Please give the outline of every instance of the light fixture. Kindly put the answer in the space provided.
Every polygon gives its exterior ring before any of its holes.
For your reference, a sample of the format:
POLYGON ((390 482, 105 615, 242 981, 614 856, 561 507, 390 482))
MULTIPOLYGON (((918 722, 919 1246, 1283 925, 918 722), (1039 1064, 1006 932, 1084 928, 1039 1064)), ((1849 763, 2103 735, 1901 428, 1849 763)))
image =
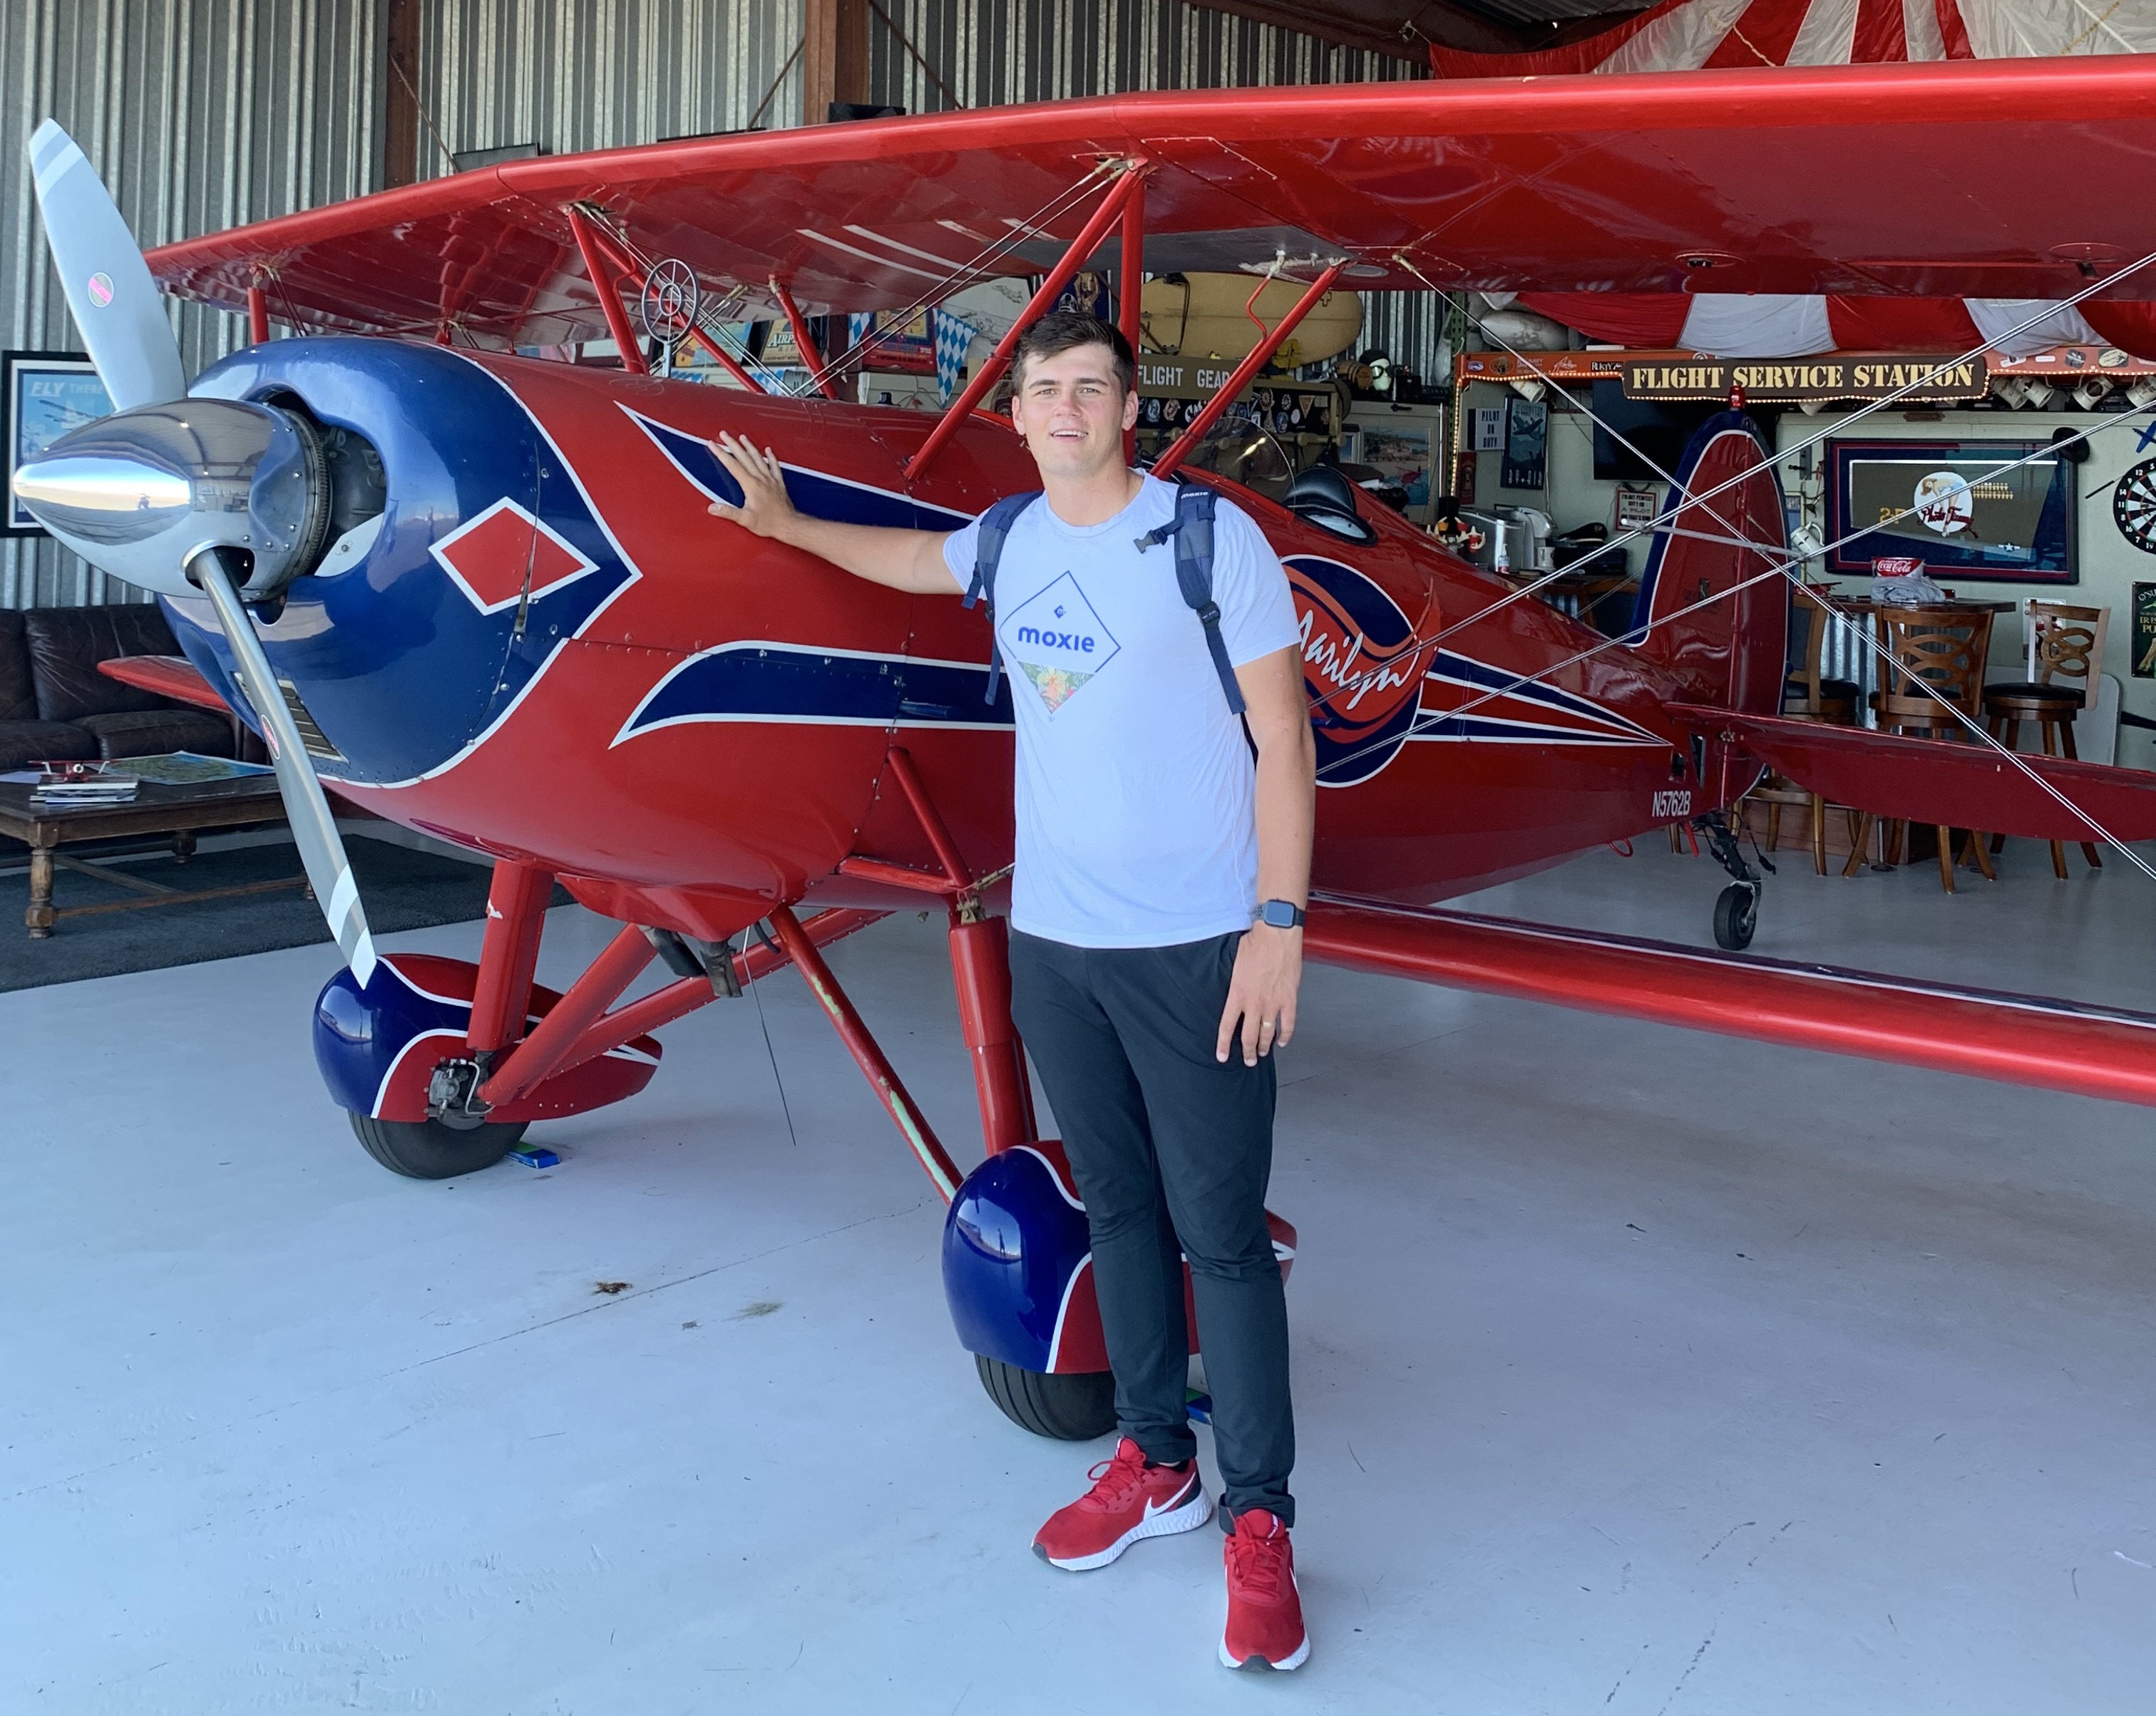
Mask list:
POLYGON ((2073 389, 2071 398, 2082 409, 2093 409, 2112 390, 2112 384, 2108 378, 2097 374, 2089 374, 2082 378, 2073 389))

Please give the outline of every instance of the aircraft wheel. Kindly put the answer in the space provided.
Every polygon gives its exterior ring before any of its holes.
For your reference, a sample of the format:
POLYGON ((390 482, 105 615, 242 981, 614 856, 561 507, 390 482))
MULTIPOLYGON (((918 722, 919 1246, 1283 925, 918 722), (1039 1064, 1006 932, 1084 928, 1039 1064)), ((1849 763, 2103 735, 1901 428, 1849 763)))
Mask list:
POLYGON ((1726 951, 1741 951, 1751 944, 1756 927, 1760 889, 1754 883, 1732 882, 1719 895, 1714 912, 1713 928, 1717 944, 1726 951))
POLYGON ((1057 1440, 1088 1441, 1105 1435, 1115 1427, 1114 1383, 1111 1374, 1041 1374, 977 1354, 977 1368, 983 1387, 997 1406, 1016 1424, 1034 1434, 1057 1440))
POLYGON ((435 1120, 416 1122, 381 1120, 347 1111, 353 1131, 368 1153, 381 1164, 400 1175, 425 1179, 443 1179, 474 1172, 493 1164, 519 1143, 530 1123, 520 1122, 458 1129, 435 1120))

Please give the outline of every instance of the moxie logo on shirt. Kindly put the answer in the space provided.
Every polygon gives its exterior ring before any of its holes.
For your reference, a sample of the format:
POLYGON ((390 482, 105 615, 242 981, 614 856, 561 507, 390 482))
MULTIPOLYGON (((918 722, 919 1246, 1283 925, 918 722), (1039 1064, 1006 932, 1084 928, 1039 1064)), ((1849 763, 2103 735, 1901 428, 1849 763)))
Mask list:
POLYGON ((1072 575, 1066 571, 1003 620, 999 641, 1003 655, 1032 684, 1050 713, 1054 714, 1116 654, 1120 646, 1100 619, 1072 575))
POLYGON ((1416 639, 1410 622, 1391 597, 1366 575, 1337 561, 1315 556, 1292 556, 1286 561, 1300 629, 1305 685, 1312 701, 1312 720, 1318 754, 1318 778, 1321 785, 1350 785, 1378 772, 1398 753, 1415 720, 1430 645, 1416 639))

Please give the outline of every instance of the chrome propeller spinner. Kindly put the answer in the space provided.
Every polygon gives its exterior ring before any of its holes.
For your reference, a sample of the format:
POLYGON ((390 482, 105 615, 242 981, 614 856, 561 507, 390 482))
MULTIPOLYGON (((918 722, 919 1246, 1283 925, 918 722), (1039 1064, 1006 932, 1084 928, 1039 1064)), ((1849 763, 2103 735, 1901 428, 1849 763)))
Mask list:
POLYGON ((208 595, 272 754, 284 806, 311 886, 347 963, 362 985, 371 979, 376 957, 349 861, 333 814, 245 604, 273 594, 310 565, 326 534, 329 496, 320 444, 305 423, 272 406, 188 397, 180 352, 144 258, 100 179, 67 133, 49 119, 33 135, 30 152, 40 213, 69 309, 116 411, 59 439, 13 474, 13 492, 52 534, 100 569, 158 593, 208 595))

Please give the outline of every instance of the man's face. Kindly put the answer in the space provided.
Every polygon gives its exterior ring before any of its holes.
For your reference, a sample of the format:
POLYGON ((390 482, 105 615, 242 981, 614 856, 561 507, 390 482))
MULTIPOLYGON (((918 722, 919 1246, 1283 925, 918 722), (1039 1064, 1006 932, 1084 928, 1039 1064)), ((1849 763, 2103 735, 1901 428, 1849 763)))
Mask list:
POLYGON ((1105 345, 1090 344, 1028 361, 1011 406, 1014 424, 1034 456, 1044 478, 1083 480, 1124 464, 1124 432, 1135 424, 1139 403, 1135 393, 1126 394, 1116 380, 1113 352, 1105 345))

